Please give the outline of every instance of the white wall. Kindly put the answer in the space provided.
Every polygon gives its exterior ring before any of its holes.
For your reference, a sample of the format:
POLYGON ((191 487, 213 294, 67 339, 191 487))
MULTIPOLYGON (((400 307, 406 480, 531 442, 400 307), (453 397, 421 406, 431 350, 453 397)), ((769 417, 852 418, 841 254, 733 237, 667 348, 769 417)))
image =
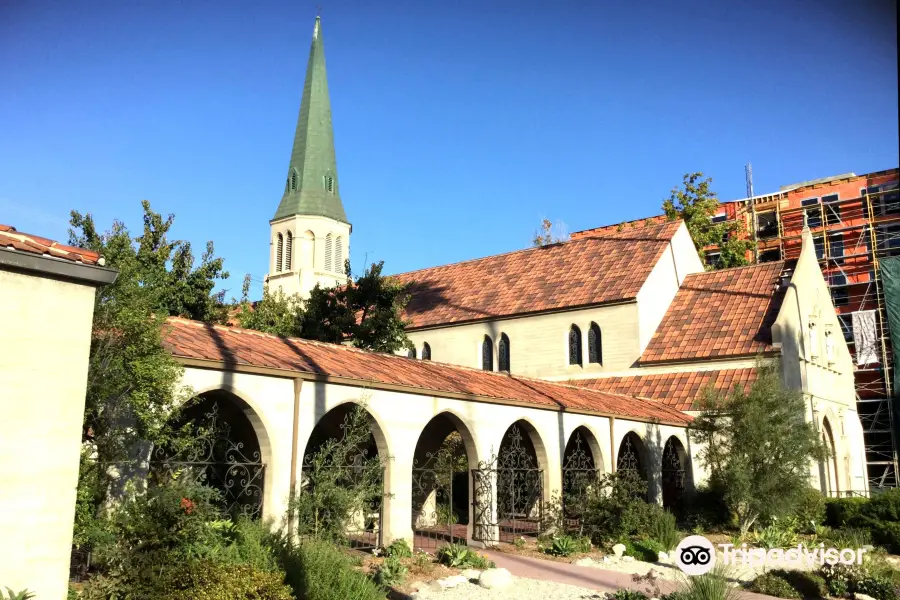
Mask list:
POLYGON ((0 585, 19 591, 26 588, 36 593, 38 600, 63 600, 67 594, 92 318, 95 295, 93 287, 0 270, 0 302, 7 314, 2 331, 3 351, 0 355, 0 420, 3 428, 0 438, 0 541, 4 549, 0 562, 0 585))
POLYGON ((305 216, 299 215, 272 223, 270 230, 270 252, 269 283, 273 291, 280 288, 286 295, 300 294, 305 299, 318 282, 323 287, 331 287, 345 283, 347 279, 343 272, 343 263, 350 255, 350 225, 320 216, 305 216), (282 262, 282 272, 276 270, 277 245, 277 236, 281 233, 286 243, 288 231, 293 234, 291 269, 286 270, 286 260, 282 262), (342 263, 327 270, 325 263, 326 237, 328 233, 332 235, 332 255, 334 259, 337 237, 342 239, 342 263))

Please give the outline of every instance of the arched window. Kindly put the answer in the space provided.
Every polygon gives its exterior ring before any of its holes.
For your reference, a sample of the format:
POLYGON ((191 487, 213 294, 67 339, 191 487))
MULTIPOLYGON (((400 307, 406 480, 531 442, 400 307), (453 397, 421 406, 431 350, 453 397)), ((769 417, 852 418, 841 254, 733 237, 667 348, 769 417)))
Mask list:
POLYGON ((334 267, 336 272, 343 274, 344 272, 343 247, 342 249, 342 237, 338 236, 335 241, 335 248, 334 267))
POLYGON ((431 351, 430 346, 428 343, 424 343, 423 345, 421 357, 422 360, 431 360, 431 351))
POLYGON ((602 340, 601 331, 599 327, 596 323, 592 322, 589 329, 588 338, 589 363, 602 364, 602 340))
POLYGON ((482 369, 488 371, 493 371, 493 344, 492 339, 485 334, 482 345, 482 369))
POLYGON ((275 251, 276 255, 276 263, 275 268, 276 272, 281 272, 283 264, 283 235, 278 232, 276 240, 276 247, 275 251))
POLYGON ((416 347, 411 347, 408 351, 407 357, 413 359, 417 357, 416 347))
POLYGON ((498 344, 498 371, 510 373, 510 344, 508 336, 504 333, 503 333, 498 344))
POLYGON ((569 365, 582 365, 582 354, 581 333, 579 328, 573 324, 570 329, 568 339, 569 365))
POLYGON ((333 241, 332 234, 330 233, 326 235, 325 242, 325 254, 324 271, 333 271, 333 241))
POLYGON ((290 190, 293 191, 297 190, 298 178, 297 171, 292 168, 290 176, 290 190))
POLYGON ((288 231, 286 237, 286 241, 284 262, 286 271, 291 271, 292 265, 292 247, 293 237, 292 232, 288 231))
POLYGON ((334 193, 334 181, 333 177, 329 175, 325 175, 323 178, 323 184, 326 191, 330 193, 334 193))

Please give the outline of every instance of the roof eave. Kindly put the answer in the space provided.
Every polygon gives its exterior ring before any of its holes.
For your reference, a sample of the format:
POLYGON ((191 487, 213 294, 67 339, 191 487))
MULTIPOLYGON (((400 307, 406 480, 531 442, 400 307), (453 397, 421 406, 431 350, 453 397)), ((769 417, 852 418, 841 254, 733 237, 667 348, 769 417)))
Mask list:
POLYGON ((97 287, 113 283, 117 279, 118 271, 115 269, 55 258, 44 255, 26 253, 0 246, 0 267, 12 270, 39 274, 56 278, 72 281, 97 287))

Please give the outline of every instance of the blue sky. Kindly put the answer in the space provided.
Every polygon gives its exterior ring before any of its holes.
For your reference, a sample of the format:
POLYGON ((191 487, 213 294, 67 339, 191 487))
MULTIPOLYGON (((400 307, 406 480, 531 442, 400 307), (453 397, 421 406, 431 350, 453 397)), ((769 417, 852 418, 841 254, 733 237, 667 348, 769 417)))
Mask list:
MULTIPOLYGON (((527 247, 541 217, 564 222, 570 231, 656 214, 667 193, 690 170, 710 174, 721 199, 745 197, 744 164, 752 160, 756 192, 844 172, 864 173, 898 166, 898 107, 896 2, 807 0, 621 2, 593 1, 320 1, 342 196, 353 230, 351 246, 354 269, 371 260, 384 260, 387 272, 399 272, 527 247)), ((243 273, 252 273, 258 287, 268 267, 268 223, 281 199, 316 8, 314 2, 128 0, 0 2, 0 221, 26 231, 66 240, 68 211, 90 211, 105 229, 115 217, 140 229, 140 199, 149 199, 157 211, 176 214, 175 235, 201 245, 211 238, 233 276, 226 286, 238 294, 243 273)))

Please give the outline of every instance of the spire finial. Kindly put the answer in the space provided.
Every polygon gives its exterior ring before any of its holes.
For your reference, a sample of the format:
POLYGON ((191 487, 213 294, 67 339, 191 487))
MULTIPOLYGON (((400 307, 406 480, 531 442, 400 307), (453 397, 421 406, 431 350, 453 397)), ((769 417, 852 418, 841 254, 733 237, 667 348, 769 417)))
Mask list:
POLYGON ((316 6, 317 10, 317 19, 321 17, 321 5, 317 4, 316 6))

